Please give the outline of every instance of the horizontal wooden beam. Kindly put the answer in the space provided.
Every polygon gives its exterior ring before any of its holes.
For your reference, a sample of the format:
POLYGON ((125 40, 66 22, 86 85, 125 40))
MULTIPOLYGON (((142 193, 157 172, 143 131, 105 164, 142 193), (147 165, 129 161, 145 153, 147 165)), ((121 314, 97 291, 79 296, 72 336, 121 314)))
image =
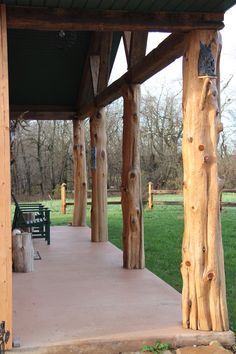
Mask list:
POLYGON ((81 118, 85 118, 90 114, 94 107, 98 107, 105 106, 109 104, 118 98, 122 95, 122 88, 127 84, 133 83, 134 84, 141 84, 152 76, 160 71, 170 64, 178 58, 183 55, 185 46, 185 40, 186 34, 182 33, 172 34, 166 38, 163 42, 136 64, 128 70, 125 74, 115 81, 95 97, 94 100, 81 107, 78 108, 78 116, 81 118))
POLYGON ((7 6, 7 24, 8 28, 56 31, 62 30, 77 31, 161 31, 165 32, 184 31, 188 31, 194 29, 220 29, 224 27, 223 23, 224 13, 214 13, 160 12, 140 13, 136 12, 109 10, 104 11, 96 10, 87 10, 71 8, 72 9, 53 8, 27 7, 7 6))
POLYGON ((77 119, 77 115, 75 111, 48 111, 17 111, 11 111, 10 114, 10 119, 13 120, 21 119, 28 120, 72 120, 77 119))

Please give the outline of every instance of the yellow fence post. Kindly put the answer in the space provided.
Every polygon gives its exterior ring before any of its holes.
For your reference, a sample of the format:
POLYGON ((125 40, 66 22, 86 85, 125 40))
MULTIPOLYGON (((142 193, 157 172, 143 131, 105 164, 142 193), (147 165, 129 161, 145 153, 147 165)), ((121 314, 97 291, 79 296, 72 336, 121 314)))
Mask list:
POLYGON ((153 208, 153 195, 152 191, 153 187, 153 183, 151 182, 150 182, 148 184, 148 208, 151 209, 153 208))
POLYGON ((66 183, 62 183, 61 188, 61 214, 66 214, 66 183))

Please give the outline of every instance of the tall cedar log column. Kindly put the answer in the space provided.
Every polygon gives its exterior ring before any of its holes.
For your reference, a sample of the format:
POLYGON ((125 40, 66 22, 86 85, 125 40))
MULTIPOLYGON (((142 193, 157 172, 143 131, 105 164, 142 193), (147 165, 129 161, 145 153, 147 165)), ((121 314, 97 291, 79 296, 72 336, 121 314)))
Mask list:
MULTIPOLYGON (((10 208, 11 204, 10 187, 10 146, 9 115, 8 79, 7 38, 6 13, 5 6, 0 4, 0 321, 6 321, 6 329, 12 333, 12 273, 11 228, 11 216, 10 208)), ((11 349, 11 338, 7 348, 11 349)))
POLYGON ((123 262, 124 268, 131 269, 139 269, 144 268, 144 242, 142 201, 141 190, 140 155, 139 148, 139 131, 140 95, 140 85, 130 85, 123 88, 124 106, 123 129, 123 158, 122 181, 122 185, 121 190, 122 194, 121 203, 122 201, 123 223, 123 262))
POLYGON ((74 164, 74 201, 73 222, 73 226, 86 226, 86 217, 87 195, 87 182, 86 159, 85 142, 84 121, 77 119, 73 121, 73 134, 74 144, 73 148, 74 164))
POLYGON ((106 119, 105 108, 100 108, 94 112, 90 119, 90 126, 91 148, 91 160, 92 182, 92 196, 91 219, 91 240, 94 242, 104 242, 108 240, 107 211, 107 171, 106 134, 106 119))
POLYGON ((182 263, 181 268, 183 280, 182 306, 183 326, 187 328, 202 330, 224 331, 229 329, 227 311, 223 252, 221 230, 219 197, 222 187, 218 174, 217 157, 217 148, 218 134, 223 129, 220 121, 219 76, 219 61, 221 46, 221 37, 216 31, 194 31, 189 34, 186 51, 183 60, 183 114, 184 118, 183 139, 183 154, 184 176, 183 188, 184 192, 184 234, 182 252, 182 263), (211 77, 198 77, 198 62, 200 47, 200 42, 207 45, 211 44, 211 49, 214 60, 218 78, 211 77))

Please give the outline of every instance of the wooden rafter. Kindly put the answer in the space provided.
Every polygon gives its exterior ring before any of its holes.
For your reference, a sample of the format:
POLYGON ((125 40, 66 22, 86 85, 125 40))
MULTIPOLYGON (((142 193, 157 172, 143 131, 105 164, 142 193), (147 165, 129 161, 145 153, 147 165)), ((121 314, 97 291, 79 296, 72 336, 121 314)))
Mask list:
POLYGON ((112 32, 106 32, 102 33, 100 32, 96 32, 91 34, 90 44, 84 66, 83 73, 79 90, 78 97, 78 106, 84 105, 87 101, 89 96, 93 95, 94 96, 98 93, 102 91, 107 85, 109 78, 110 70, 110 56, 112 41, 112 32))
POLYGON ((40 30, 60 30, 93 31, 161 31, 166 32, 183 31, 195 29, 220 29, 224 27, 223 22, 224 13, 197 13, 161 12, 141 13, 126 11, 120 11, 108 10, 104 11, 96 10, 88 10, 74 9, 27 7, 7 6, 7 18, 8 28, 40 30))
POLYGON ((160 71, 178 58, 183 55, 184 50, 185 46, 185 40, 186 34, 182 33, 177 34, 172 34, 168 37, 159 45, 152 51, 131 68, 121 77, 106 88, 102 92, 97 95, 93 101, 88 103, 83 106, 79 107, 79 117, 84 118, 89 115, 94 106, 101 107, 107 105, 122 95, 122 88, 128 83, 137 83, 141 84, 153 75, 160 71))
POLYGON ((148 32, 144 31, 146 32, 131 32, 130 36, 128 38, 127 36, 127 32, 123 35, 126 51, 126 55, 127 59, 128 69, 132 67, 136 64, 145 56, 146 50, 147 40, 148 36, 148 32))

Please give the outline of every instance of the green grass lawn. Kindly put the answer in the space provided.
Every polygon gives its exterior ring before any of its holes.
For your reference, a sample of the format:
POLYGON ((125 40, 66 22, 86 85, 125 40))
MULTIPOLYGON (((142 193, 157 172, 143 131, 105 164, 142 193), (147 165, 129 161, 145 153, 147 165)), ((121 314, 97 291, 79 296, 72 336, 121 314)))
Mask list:
MULTIPOLYGON (((145 247, 146 267, 179 291, 181 292, 182 282, 180 271, 182 237, 183 231, 183 206, 173 206, 161 205, 159 206, 154 206, 153 210, 144 209, 145 241, 145 247)), ((230 325, 231 329, 236 331, 236 208, 223 208, 222 215, 222 230, 224 247, 228 305, 229 309, 230 325)), ((109 236, 110 241, 118 247, 122 249, 122 220, 121 207, 118 205, 108 205, 109 236)), ((64 225, 70 223, 72 218, 72 207, 68 206, 66 215, 60 215, 60 201, 48 201, 44 203, 52 210, 52 225, 64 225)), ((227 194, 223 196, 223 201, 235 201, 235 195, 227 194)), ((179 200, 179 196, 157 196, 164 200, 179 200)), ((89 207, 87 213, 87 221, 89 226, 89 207)))

